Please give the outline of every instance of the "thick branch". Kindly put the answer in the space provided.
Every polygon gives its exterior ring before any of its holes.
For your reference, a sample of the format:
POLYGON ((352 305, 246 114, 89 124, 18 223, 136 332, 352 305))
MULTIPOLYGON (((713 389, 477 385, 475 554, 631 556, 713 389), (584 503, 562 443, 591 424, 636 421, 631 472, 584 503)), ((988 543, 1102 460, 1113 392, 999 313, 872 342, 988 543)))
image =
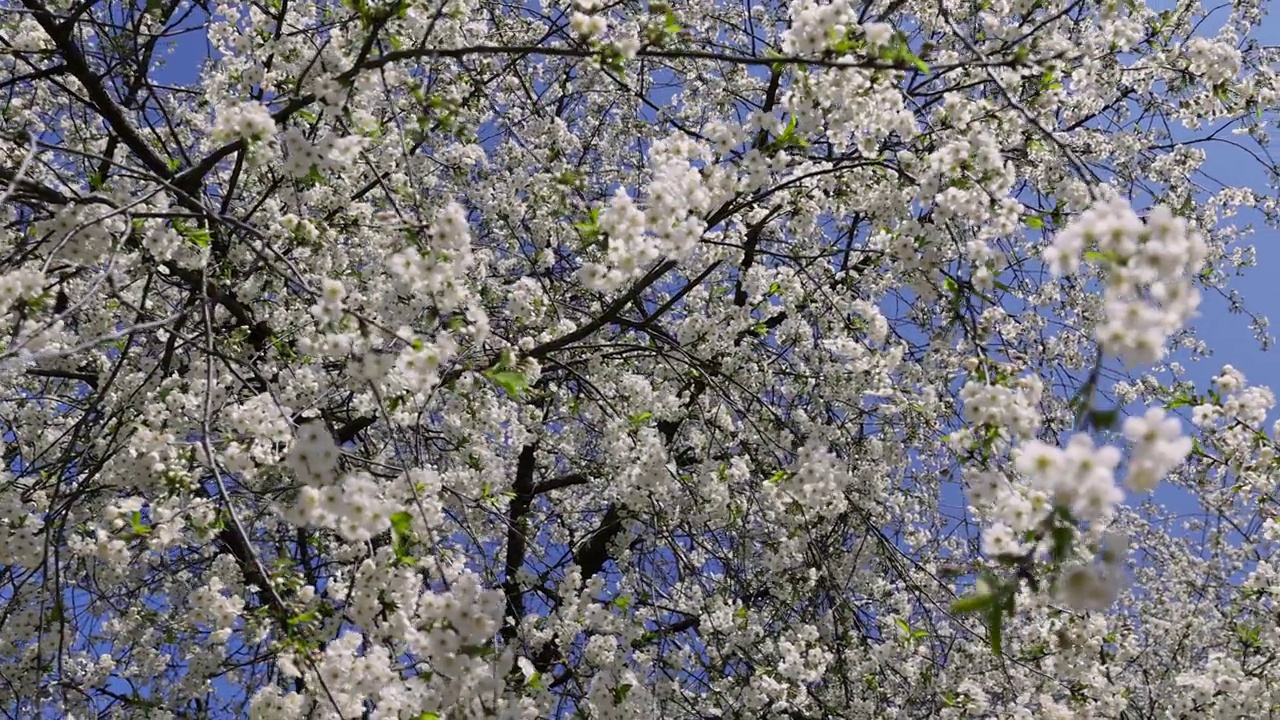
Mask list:
POLYGON ((630 302, 678 264, 674 259, 662 262, 642 278, 626 293, 614 300, 596 319, 572 332, 536 347, 529 352, 530 357, 539 358, 561 349, 589 336, 615 319, 630 302))
POLYGON ((72 36, 73 25, 60 23, 39 0, 22 0, 23 5, 27 7, 52 41, 64 60, 68 72, 80 82, 97 111, 125 145, 133 151, 147 168, 159 177, 167 179, 171 176, 167 164, 144 140, 106 90, 98 76, 94 74, 72 36))
POLYGON ((524 565, 527 550, 528 514, 534 495, 535 444, 524 445, 519 457, 513 488, 514 495, 508 507, 508 524, 503 591, 506 598, 506 615, 509 622, 502 629, 502 637, 509 642, 515 638, 519 621, 524 615, 524 603, 523 592, 518 580, 519 571, 524 565))

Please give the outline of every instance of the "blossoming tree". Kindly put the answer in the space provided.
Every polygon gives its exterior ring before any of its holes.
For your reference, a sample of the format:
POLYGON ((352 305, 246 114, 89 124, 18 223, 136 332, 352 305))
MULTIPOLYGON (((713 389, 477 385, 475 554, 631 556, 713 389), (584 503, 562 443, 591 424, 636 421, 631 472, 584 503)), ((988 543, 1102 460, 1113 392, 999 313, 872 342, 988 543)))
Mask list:
POLYGON ((1280 94, 1275 52, 1251 38, 1263 11, 1255 0, 1146 7, 1138 0, 994 0, 495 2, 489 0, 10 1, 0 11, 0 414, 6 463, 0 481, 0 707, 7 717, 354 719, 535 718, 1264 718, 1280 708, 1276 588, 1276 430, 1264 425, 1275 398, 1230 367, 1198 388, 1179 365, 1209 353, 1194 331, 1201 296, 1220 294, 1241 310, 1229 278, 1254 260, 1234 214, 1277 220, 1275 199, 1210 178, 1201 165, 1214 147, 1269 169, 1266 127, 1280 94), (1186 496, 1166 507, 1158 487, 1186 496))

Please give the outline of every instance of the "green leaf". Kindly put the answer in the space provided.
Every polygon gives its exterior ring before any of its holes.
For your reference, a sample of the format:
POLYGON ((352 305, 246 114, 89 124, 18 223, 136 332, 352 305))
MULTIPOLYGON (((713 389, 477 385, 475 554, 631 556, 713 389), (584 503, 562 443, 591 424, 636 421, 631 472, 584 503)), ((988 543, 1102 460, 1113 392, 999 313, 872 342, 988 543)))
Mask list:
MULTIPOLYGON (((785 54, 779 52, 771 49, 765 49, 764 53, 764 57, 773 59, 786 57, 785 54)), ((774 73, 780 74, 787 69, 787 65, 783 63, 770 63, 770 70, 774 73)))
POLYGON ((635 427, 640 427, 653 417, 653 413, 649 411, 645 411, 629 417, 629 422, 635 427))
POLYGON ((523 374, 513 370, 502 370, 492 369, 484 373, 485 377, 497 384, 513 399, 518 399, 528 387, 527 381, 523 374))
POLYGON ((209 248, 211 241, 211 235, 207 229, 200 228, 191 231, 185 234, 186 238, 196 245, 202 248, 209 248))
POLYGON ((810 144, 797 134, 797 118, 793 115, 788 124, 780 135, 770 146, 774 149, 783 149, 793 147, 805 148, 810 144))
POLYGON ((1004 609, 997 603, 992 606, 988 611, 988 616, 989 638, 992 651, 996 655, 1001 655, 1003 650, 1002 634, 1003 624, 1003 613, 1004 609))
POLYGON ((131 528, 134 535, 145 535, 149 533, 151 528, 142 523, 142 516, 140 511, 134 511, 131 516, 131 528))
POLYGON ((425 711, 416 716, 415 720, 440 720, 440 715, 435 712, 425 711))
POLYGON ((395 564, 399 566, 412 564, 414 558, 410 552, 410 545, 412 541, 411 526, 412 517, 408 512, 401 511, 393 514, 390 518, 393 542, 392 547, 395 554, 395 564))
POLYGON ((1244 646, 1252 648, 1260 645, 1261 631, 1262 627, 1255 625, 1240 625, 1237 629, 1240 641, 1244 646))
POLYGON ((614 691, 614 701, 615 705, 622 704, 625 700, 633 686, 632 684, 620 684, 614 691))
POLYGON ((460 652, 465 655, 472 658, 483 658, 490 657, 496 654, 496 650, 490 642, 482 645, 468 645, 460 648, 460 652))
POLYGON ((905 635, 910 636, 912 634, 910 625, 903 619, 899 617, 894 617, 895 624, 905 635))
POLYGON ((301 624, 315 620, 318 616, 317 610, 312 610, 293 617, 288 620, 288 625, 292 627, 301 624))
POLYGON ((1030 228, 1035 229, 1044 229, 1045 224, 1042 218, 1038 216, 1028 216, 1024 219, 1024 223, 1030 228))
POLYGON ((910 66, 922 73, 930 73, 930 66, 913 52, 904 38, 899 36, 898 44, 885 48, 882 52, 881 57, 901 66, 910 66))
POLYGON ((390 521, 393 531, 400 535, 405 535, 409 533, 412 520, 412 516, 407 512, 403 511, 399 511, 391 515, 390 521))
POLYGON ((1070 549, 1074 538, 1074 531, 1069 525, 1060 525, 1053 528, 1051 532, 1052 544, 1051 554, 1054 560, 1058 562, 1065 560, 1067 553, 1070 549))
POLYGON ((909 62, 920 72, 926 74, 930 72, 930 66, 919 57, 910 51, 904 51, 905 59, 909 62))
POLYGON ((576 187, 584 177, 583 174, 570 170, 566 170, 557 175, 554 181, 558 184, 570 187, 576 187))
POLYGON ((998 596, 994 594, 973 594, 956 599, 951 606, 951 611, 956 614, 966 614, 986 610, 997 604, 998 596))
POLYGON ((1114 428, 1119 418, 1119 411, 1115 409, 1109 410, 1091 410, 1088 415, 1089 423, 1095 428, 1099 430, 1109 430, 1114 428))
POLYGON ((586 219, 580 222, 574 223, 574 227, 581 233, 584 244, 583 248, 588 247, 596 241, 600 234, 598 225, 599 215, 599 208, 591 208, 586 219))
POLYGON ((672 10, 667 10, 664 17, 664 31, 668 34, 674 35, 680 32, 682 28, 678 18, 672 10))

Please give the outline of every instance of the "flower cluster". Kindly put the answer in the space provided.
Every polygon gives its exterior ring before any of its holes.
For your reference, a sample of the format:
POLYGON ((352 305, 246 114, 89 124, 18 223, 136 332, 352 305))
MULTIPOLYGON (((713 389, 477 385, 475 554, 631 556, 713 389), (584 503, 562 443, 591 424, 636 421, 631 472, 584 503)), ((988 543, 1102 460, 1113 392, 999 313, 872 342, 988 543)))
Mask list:
POLYGON ((1234 78, 1239 71, 1241 62, 1241 53, 1232 43, 1212 40, 1203 36, 1190 39, 1184 48, 1189 72, 1204 79, 1206 83, 1212 86, 1227 82, 1234 78))
POLYGON ((293 510, 300 524, 334 528, 345 538, 354 542, 366 541, 390 527, 390 518, 396 508, 385 498, 383 485, 367 473, 357 472, 347 476, 339 483, 318 487, 308 485, 301 488, 293 510))
POLYGON ((307 486, 322 487, 333 483, 336 479, 340 451, 332 436, 321 422, 309 422, 299 427, 293 447, 288 457, 288 461, 299 481, 307 486))
POLYGON ((690 255, 707 226, 702 215, 711 207, 713 195, 704 178, 690 160, 708 154, 708 150, 687 138, 676 136, 655 143, 649 157, 652 175, 645 204, 642 210, 624 189, 619 189, 606 207, 599 212, 596 231, 608 238, 608 248, 601 262, 584 262, 580 275, 586 285, 600 290, 612 290, 649 269, 648 264, 658 258, 682 260, 690 255))
POLYGON ((1184 461, 1193 448, 1192 438, 1183 435, 1180 421, 1175 417, 1168 417, 1164 409, 1152 407, 1143 416, 1127 418, 1123 425, 1123 433, 1132 444, 1132 453, 1128 463, 1127 485, 1136 492, 1152 491, 1169 471, 1184 461))
POLYGON ((1101 610, 1111 605, 1125 585, 1128 553, 1128 542, 1117 533, 1109 533, 1104 541, 1104 548, 1092 563, 1074 565, 1066 571, 1056 587, 1066 605, 1081 610, 1101 610))
POLYGON ((425 238, 412 238, 419 241, 425 240, 425 248, 407 247, 387 258, 386 267, 397 287, 407 295, 415 305, 435 305, 441 313, 451 312, 463 305, 470 296, 464 280, 476 263, 465 209, 457 203, 450 203, 438 213, 425 238))
MULTIPOLYGON (((1032 438, 1042 422, 1042 414, 1038 407, 1043 391, 1043 383, 1036 375, 1027 375, 1009 385, 984 383, 972 378, 960 389, 959 398, 963 405, 963 418, 972 426, 984 425, 996 429, 1011 439, 1032 438)), ((970 427, 953 434, 952 441, 954 445, 961 446, 973 439, 974 433, 970 427)))
POLYGON ((315 304, 311 308, 311 314, 322 323, 335 323, 343 317, 344 301, 346 297, 346 289, 342 282, 329 278, 322 280, 322 285, 315 304))
POLYGON ((288 151, 283 163, 284 171, 294 177, 305 178, 314 170, 324 174, 334 173, 349 169, 366 145, 367 139, 358 135, 341 136, 331 135, 312 141, 298 128, 290 128, 284 134, 283 140, 288 151))
POLYGON ((573 13, 570 19, 570 27, 574 33, 585 39, 595 38, 604 35, 608 28, 608 19, 602 14, 591 12, 595 7, 593 0, 576 0, 575 5, 581 9, 573 13))
POLYGON ((811 441, 802 448, 792 471, 781 475, 781 481, 773 477, 768 481, 766 492, 776 486, 789 500, 797 503, 807 511, 821 517, 832 517, 848 509, 847 492, 852 481, 849 474, 838 457, 826 449, 811 441))
POLYGON ((1120 450, 1110 445, 1097 446, 1087 433, 1077 433, 1072 436, 1064 449, 1034 439, 1020 447, 1015 458, 1015 469, 1029 480, 1032 489, 1042 495, 1052 507, 1069 508, 1077 520, 1090 522, 1108 519, 1113 515, 1116 507, 1124 498, 1124 493, 1117 487, 1115 474, 1122 458, 1120 450))
POLYGON ((275 135, 277 124, 266 106, 255 103, 245 103, 225 108, 218 114, 217 121, 210 133, 210 138, 216 143, 225 143, 238 139, 250 142, 262 141, 275 135))
POLYGON ((1116 353, 1132 366, 1157 362, 1164 356, 1166 340, 1192 318, 1199 304, 1199 293, 1192 284, 1192 277, 1205 260, 1206 246, 1202 236, 1164 206, 1154 207, 1144 222, 1124 199, 1118 198, 1095 204, 1055 237, 1044 257, 1051 271, 1058 275, 1075 273, 1083 258, 1094 257, 1106 265, 1105 319, 1095 333, 1105 351, 1116 353))
POLYGON ((44 291, 45 277, 43 273, 35 269, 27 269, 23 268, 0 276, 0 308, 8 309, 17 301, 31 299, 37 297, 44 291))

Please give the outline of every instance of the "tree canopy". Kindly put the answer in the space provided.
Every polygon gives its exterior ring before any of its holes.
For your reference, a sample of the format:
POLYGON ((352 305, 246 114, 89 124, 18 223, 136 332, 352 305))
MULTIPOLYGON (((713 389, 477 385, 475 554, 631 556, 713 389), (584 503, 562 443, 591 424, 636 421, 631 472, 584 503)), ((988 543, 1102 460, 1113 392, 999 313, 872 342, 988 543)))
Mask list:
POLYGON ((1227 304, 1269 346, 1265 318, 1248 313, 1231 280, 1254 263, 1251 226, 1280 219, 1271 189, 1205 171, 1212 152, 1276 177, 1266 146, 1280 96, 1279 51, 1257 41, 1261 2, 1102 0, 573 0, 572 4, 486 0, 8 0, 0 10, 0 704, 4 717, 315 720, 842 718, 1269 718, 1280 708, 1276 582, 1278 428, 1266 424, 1276 397, 1228 365, 1198 386, 1185 369, 1212 351, 1195 331, 1204 300, 1227 304))

